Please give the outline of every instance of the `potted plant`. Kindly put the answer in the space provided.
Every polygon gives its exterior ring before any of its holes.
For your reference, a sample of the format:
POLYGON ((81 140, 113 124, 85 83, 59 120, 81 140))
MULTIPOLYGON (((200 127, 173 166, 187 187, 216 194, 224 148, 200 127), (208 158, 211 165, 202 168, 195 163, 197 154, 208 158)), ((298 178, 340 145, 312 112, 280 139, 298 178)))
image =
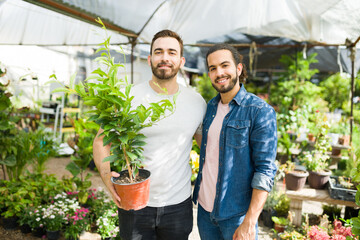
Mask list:
POLYGON ((274 223, 274 229, 279 233, 284 232, 286 226, 289 225, 289 221, 288 219, 283 217, 278 217, 274 216, 273 215, 272 220, 274 223))
POLYGON ((66 223, 65 212, 62 208, 60 204, 56 204, 59 202, 54 202, 56 203, 47 206, 43 212, 43 217, 42 215, 45 225, 47 238, 52 240, 56 240, 60 238, 60 232, 62 228, 65 224, 66 223))
POLYGON ((280 169, 285 172, 285 180, 286 188, 289 190, 299 191, 300 190, 304 187, 307 178, 309 174, 308 172, 303 170, 297 169, 295 167, 295 163, 290 161, 285 162, 287 163, 280 165, 280 169))
POLYGON ((18 120, 18 118, 13 116, 12 112, 14 108, 11 102, 10 97, 13 95, 7 91, 7 88, 10 83, 10 81, 6 84, 2 84, 0 81, 0 162, 2 169, 3 173, 3 177, 6 181, 6 174, 7 166, 13 167, 16 163, 16 149, 15 145, 16 141, 15 138, 17 131, 15 124, 18 120))
POLYGON ((68 222, 65 228, 64 233, 66 239, 71 239, 76 240, 74 239, 79 239, 80 235, 83 231, 85 231, 89 230, 90 226, 90 213, 88 209, 83 207, 82 208, 76 209, 74 213, 69 214, 68 213, 66 217, 68 222))
POLYGON ((117 237, 118 233, 119 233, 118 220, 118 216, 116 208, 112 208, 105 211, 104 215, 100 216, 97 220, 96 223, 98 227, 97 231, 100 235, 102 239, 109 239, 117 237))
POLYGON ((340 208, 335 205, 324 205, 322 206, 323 212, 323 216, 325 213, 328 217, 328 219, 331 223, 332 222, 336 219, 339 219, 341 215, 341 208, 340 208))
POLYGON ((31 232, 31 222, 35 220, 33 216, 34 216, 35 207, 31 206, 30 206, 26 208, 25 208, 21 214, 19 218, 20 228, 21 232, 26 234, 27 233, 31 232))
POLYGON ((287 132, 280 132, 278 142, 278 153, 280 156, 280 162, 283 164, 288 161, 291 161, 292 155, 292 150, 295 146, 295 144, 292 140, 290 134, 287 132))
POLYGON ((309 175, 308 179, 310 187, 317 189, 321 189, 324 188, 329 179, 330 174, 331 176, 331 171, 327 169, 328 165, 328 161, 330 157, 327 152, 327 151, 331 150, 331 146, 328 138, 327 133, 329 126, 328 122, 325 116, 317 111, 316 116, 316 123, 317 133, 315 141, 314 150, 304 152, 300 158, 302 163, 306 168, 308 172, 309 170, 309 175))
MULTIPOLYGON (((142 168, 143 154, 143 149, 145 136, 140 131, 145 128, 150 126, 169 115, 175 110, 175 100, 177 95, 174 96, 172 101, 168 99, 155 103, 149 103, 148 108, 143 105, 136 106, 132 105, 133 96, 131 96, 131 92, 132 84, 128 83, 126 76, 122 79, 118 78, 119 69, 124 68, 124 64, 116 63, 110 53, 110 36, 101 45, 97 52, 101 52, 101 56, 95 60, 107 68, 104 72, 100 67, 93 71, 91 76, 84 81, 74 85, 75 75, 71 78, 69 87, 56 89, 57 92, 61 91, 71 94, 75 94, 81 97, 85 104, 93 108, 93 110, 89 111, 90 116, 89 121, 93 121, 99 125, 103 131, 100 135, 104 137, 103 142, 104 146, 111 143, 111 155, 103 160, 110 161, 113 170, 120 171, 120 177, 116 179, 112 178, 116 190, 121 199, 123 209, 127 210, 134 209, 139 209, 145 207, 148 201, 150 172, 142 168), (142 190, 136 190, 139 184, 144 185, 142 190), (140 200, 136 200, 134 196, 138 196, 140 200), (131 203, 139 203, 134 205, 131 203)), ((101 20, 97 19, 96 21, 106 29, 101 20)), ((165 95, 167 89, 162 89, 165 95)))
POLYGON ((74 155, 71 156, 71 162, 66 166, 66 170, 67 170, 73 175, 72 179, 76 186, 76 190, 78 191, 78 196, 80 204, 86 204, 89 196, 88 190, 91 186, 91 182, 89 179, 93 175, 89 173, 85 174, 85 172, 90 162, 93 158, 92 151, 93 153, 92 142, 98 129, 98 125, 92 122, 88 122, 81 119, 74 122, 75 130, 78 135, 77 139, 72 147, 75 151, 74 155))

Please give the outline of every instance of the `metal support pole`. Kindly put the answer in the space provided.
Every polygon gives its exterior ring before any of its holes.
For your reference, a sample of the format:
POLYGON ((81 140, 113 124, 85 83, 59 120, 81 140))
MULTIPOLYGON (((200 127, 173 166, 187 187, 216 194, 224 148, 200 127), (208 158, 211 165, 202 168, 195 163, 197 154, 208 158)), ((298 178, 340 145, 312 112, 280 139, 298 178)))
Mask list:
POLYGON ((135 83, 134 82, 134 65, 133 67, 134 63, 134 50, 136 43, 136 38, 131 38, 131 84, 135 83))
POLYGON ((354 81, 355 75, 355 66, 356 52, 356 48, 353 46, 351 46, 350 49, 351 68, 351 103, 350 120, 350 143, 352 143, 353 124, 354 120, 353 113, 353 103, 355 87, 354 81))

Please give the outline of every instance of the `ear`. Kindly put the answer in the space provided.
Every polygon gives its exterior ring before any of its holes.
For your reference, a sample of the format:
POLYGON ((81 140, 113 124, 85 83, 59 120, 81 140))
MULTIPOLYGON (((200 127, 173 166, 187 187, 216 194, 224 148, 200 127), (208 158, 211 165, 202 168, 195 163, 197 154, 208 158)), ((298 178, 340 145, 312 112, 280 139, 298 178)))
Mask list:
POLYGON ((186 61, 184 57, 181 57, 180 62, 180 67, 182 68, 185 64, 186 61))
POLYGON ((240 76, 242 72, 243 67, 242 63, 239 63, 236 68, 237 70, 238 76, 240 76))
POLYGON ((151 67, 151 55, 148 55, 148 57, 147 61, 149 66, 151 67))

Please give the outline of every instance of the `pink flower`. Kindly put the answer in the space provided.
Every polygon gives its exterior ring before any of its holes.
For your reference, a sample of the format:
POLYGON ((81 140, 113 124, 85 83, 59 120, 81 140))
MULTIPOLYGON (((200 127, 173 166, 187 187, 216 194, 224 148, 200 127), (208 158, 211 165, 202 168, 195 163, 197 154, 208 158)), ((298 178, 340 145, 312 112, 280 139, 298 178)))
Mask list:
POLYGON ((346 237, 342 235, 333 235, 331 239, 338 240, 346 240, 346 237))
POLYGON ((346 227, 342 226, 342 222, 338 220, 334 220, 333 224, 334 226, 334 230, 332 231, 333 237, 333 239, 335 239, 334 237, 337 237, 337 239, 346 239, 346 236, 354 236, 351 231, 351 227, 346 227), (340 238, 342 236, 345 238, 340 238))
POLYGON ((330 237, 324 229, 320 228, 317 226, 312 226, 307 234, 310 240, 329 240, 330 238, 330 237))

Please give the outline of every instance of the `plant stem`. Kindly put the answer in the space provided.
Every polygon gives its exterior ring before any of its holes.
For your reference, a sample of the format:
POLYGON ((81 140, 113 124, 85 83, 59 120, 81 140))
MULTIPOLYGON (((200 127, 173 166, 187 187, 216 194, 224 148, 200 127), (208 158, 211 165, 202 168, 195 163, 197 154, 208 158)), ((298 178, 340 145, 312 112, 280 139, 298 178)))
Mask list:
POLYGON ((133 180, 131 167, 129 162, 128 157, 126 153, 125 146, 123 145, 122 147, 123 151, 126 161, 126 163, 130 179, 131 183, 133 183, 133 180))
POLYGON ((1 165, 2 167, 4 179, 5 180, 6 180, 6 176, 5 165, 3 164, 1 165))

